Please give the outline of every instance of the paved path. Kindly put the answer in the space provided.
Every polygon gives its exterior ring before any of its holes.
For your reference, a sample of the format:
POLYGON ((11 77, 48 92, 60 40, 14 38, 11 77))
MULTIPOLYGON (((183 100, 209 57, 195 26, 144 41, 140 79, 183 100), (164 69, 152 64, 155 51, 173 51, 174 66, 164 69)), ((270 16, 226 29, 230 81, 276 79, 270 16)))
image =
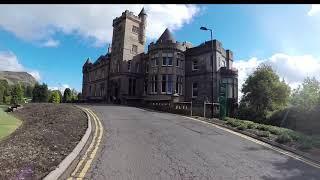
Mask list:
POLYGON ((291 158, 250 141, 225 131, 206 124, 176 115, 164 113, 153 112, 131 107, 115 106, 89 106, 100 118, 105 128, 105 136, 103 140, 102 148, 87 175, 88 179, 103 180, 139 180, 202 179, 212 179, 216 180, 223 179, 231 180, 250 179, 254 180, 259 179, 267 180, 280 179, 306 180, 313 179, 320 179, 320 169, 315 168, 297 160, 291 158))

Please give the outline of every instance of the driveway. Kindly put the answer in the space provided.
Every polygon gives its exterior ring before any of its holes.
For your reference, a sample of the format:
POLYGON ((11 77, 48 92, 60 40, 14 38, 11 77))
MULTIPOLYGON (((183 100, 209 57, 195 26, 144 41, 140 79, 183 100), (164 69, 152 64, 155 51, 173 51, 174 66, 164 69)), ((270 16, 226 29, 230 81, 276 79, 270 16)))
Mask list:
POLYGON ((105 135, 100 153, 97 158, 93 163, 87 175, 88 179, 103 180, 128 180, 158 180, 162 179, 166 180, 173 179, 213 179, 217 180, 222 179, 250 179, 254 180, 259 179, 267 180, 280 179, 292 179, 297 180, 320 179, 320 169, 316 168, 243 138, 236 135, 215 127, 177 115, 165 113, 154 112, 132 107, 118 106, 89 106, 99 117, 103 123, 105 131, 105 135))

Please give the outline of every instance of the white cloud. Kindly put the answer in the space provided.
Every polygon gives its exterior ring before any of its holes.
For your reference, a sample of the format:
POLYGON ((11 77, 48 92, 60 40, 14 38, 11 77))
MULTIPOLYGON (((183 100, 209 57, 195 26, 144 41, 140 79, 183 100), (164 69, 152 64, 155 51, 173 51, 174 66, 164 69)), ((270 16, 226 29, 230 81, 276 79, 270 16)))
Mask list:
POLYGON ((42 46, 47 47, 56 47, 61 43, 57 40, 50 39, 48 40, 44 43, 43 44, 42 46))
POLYGON ((319 13, 320 13, 320 4, 313 4, 312 3, 311 8, 308 12, 308 14, 309 16, 313 16, 319 13))
POLYGON ((315 58, 311 55, 293 56, 281 53, 277 53, 266 59, 259 59, 255 57, 248 60, 242 60, 234 62, 234 67, 238 68, 239 72, 239 85, 238 83, 239 89, 239 99, 242 95, 241 90, 243 84, 248 76, 255 70, 257 66, 263 62, 271 65, 278 74, 282 80, 282 77, 289 84, 292 89, 297 88, 307 76, 311 77, 315 77, 320 80, 320 59, 315 58))
POLYGON ((60 84, 59 82, 59 86, 49 87, 48 88, 48 89, 53 90, 60 90, 61 93, 63 93, 66 88, 70 88, 71 87, 67 84, 60 84))
POLYGON ((108 5, 0 5, 0 28, 13 33, 19 38, 30 41, 49 41, 55 33, 60 32, 67 34, 73 33, 81 36, 85 38, 93 38, 96 45, 102 45, 107 42, 110 42, 112 37, 112 22, 114 18, 120 16, 122 12, 127 9, 133 12, 137 15, 144 6, 147 14, 148 14, 147 25, 147 37, 151 39, 158 38, 167 26, 172 30, 176 30, 182 27, 184 23, 189 23, 195 15, 199 12, 200 8, 195 5, 119 5, 113 5, 108 5))
POLYGON ((38 82, 41 79, 40 74, 38 71, 32 70, 26 68, 21 64, 20 64, 18 59, 16 55, 12 52, 8 51, 0 51, 0 71, 13 71, 18 72, 25 71, 32 75, 38 82))

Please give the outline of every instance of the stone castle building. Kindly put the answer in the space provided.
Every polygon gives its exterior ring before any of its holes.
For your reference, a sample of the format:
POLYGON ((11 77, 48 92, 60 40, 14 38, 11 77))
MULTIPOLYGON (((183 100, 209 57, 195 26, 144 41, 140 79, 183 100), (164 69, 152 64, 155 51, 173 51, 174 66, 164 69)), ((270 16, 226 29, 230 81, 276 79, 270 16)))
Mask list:
POLYGON ((238 98, 238 73, 236 69, 232 68, 233 60, 233 54, 231 50, 225 50, 220 42, 216 40, 205 42, 194 48, 190 42, 177 42, 169 30, 170 29, 166 29, 156 42, 149 43, 147 52, 144 51, 146 40, 146 28, 147 15, 143 8, 138 16, 127 10, 120 16, 113 20, 113 29, 112 46, 108 48, 108 53, 99 57, 93 64, 88 58, 83 67, 83 81, 82 94, 85 101, 101 101, 111 103, 119 103, 123 104, 136 103, 143 103, 149 101, 171 101, 173 96, 178 97, 178 101, 183 102, 188 102, 192 101, 195 106, 202 106, 204 101, 211 102, 212 94, 212 89, 214 96, 214 102, 218 102, 219 90, 219 82, 227 83, 227 90, 228 102, 232 104, 236 103, 238 98), (211 43, 213 43, 213 52, 212 54, 211 43), (212 63, 214 63, 214 69, 212 69, 212 63))

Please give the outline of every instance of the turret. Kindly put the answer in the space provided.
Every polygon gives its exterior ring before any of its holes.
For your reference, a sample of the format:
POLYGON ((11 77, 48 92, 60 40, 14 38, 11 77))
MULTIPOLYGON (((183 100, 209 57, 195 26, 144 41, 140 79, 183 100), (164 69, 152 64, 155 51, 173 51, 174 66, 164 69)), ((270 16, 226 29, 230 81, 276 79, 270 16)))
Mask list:
POLYGON ((141 20, 140 26, 139 41, 142 45, 143 44, 146 42, 146 23, 147 23, 146 21, 147 15, 143 7, 142 9, 138 16, 141 20))

